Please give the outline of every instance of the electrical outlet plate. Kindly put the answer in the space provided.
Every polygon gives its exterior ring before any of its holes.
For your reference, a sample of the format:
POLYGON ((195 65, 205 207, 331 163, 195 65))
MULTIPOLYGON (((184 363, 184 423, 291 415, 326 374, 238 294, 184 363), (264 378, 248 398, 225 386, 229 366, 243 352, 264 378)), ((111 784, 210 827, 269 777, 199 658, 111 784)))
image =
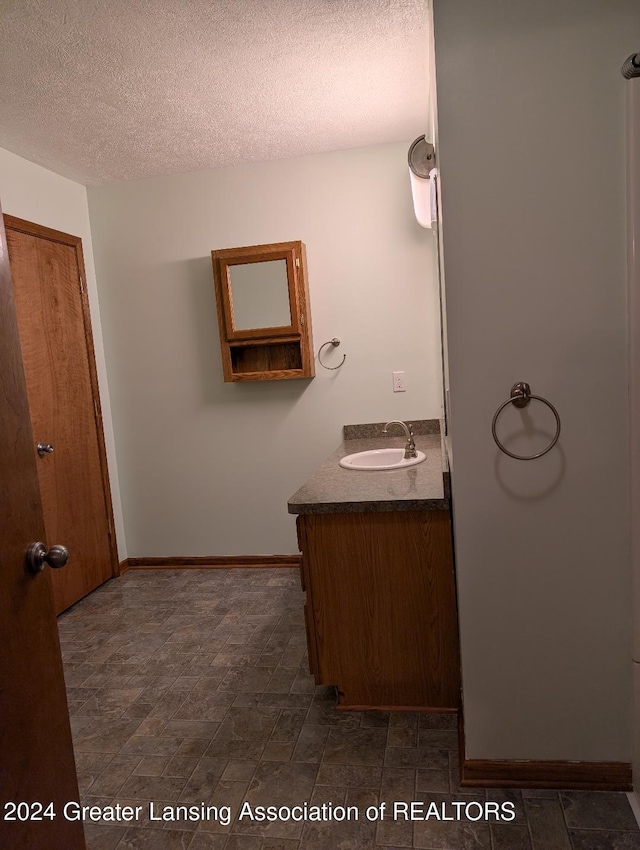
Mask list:
POLYGON ((395 371, 392 373, 393 379, 393 392, 405 392, 406 388, 405 371, 395 371))

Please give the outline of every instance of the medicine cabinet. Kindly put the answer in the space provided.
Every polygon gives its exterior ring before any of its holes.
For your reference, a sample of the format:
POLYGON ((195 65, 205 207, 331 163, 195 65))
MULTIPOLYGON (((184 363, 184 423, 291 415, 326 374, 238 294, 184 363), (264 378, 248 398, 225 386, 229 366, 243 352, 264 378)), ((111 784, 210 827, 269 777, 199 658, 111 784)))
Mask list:
POLYGON ((307 278, 305 245, 300 241, 294 241, 212 251, 212 259, 224 377, 225 382, 276 380, 315 377, 307 278))

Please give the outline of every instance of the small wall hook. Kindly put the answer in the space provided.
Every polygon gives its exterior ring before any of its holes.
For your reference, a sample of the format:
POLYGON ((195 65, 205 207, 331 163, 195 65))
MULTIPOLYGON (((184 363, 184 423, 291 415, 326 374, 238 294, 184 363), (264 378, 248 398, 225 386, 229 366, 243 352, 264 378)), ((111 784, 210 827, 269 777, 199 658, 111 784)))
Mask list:
POLYGON ((321 354, 324 348, 330 345, 335 348, 340 345, 340 339, 334 338, 329 341, 324 343, 320 348, 318 352, 318 361, 322 367, 328 370, 336 370, 340 368, 344 363, 346 359, 346 354, 344 354, 341 362, 337 366, 331 367, 327 366, 322 362, 321 358, 321 354))

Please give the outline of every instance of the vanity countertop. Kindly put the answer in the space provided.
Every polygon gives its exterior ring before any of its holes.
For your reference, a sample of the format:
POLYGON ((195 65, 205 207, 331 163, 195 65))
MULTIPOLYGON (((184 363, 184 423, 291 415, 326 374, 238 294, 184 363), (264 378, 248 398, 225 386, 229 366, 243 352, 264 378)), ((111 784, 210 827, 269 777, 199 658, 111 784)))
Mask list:
MULTIPOLYGON (((449 510, 449 477, 444 442, 439 433, 416 433, 415 446, 426 454, 426 459, 421 463, 398 470, 372 471, 358 471, 345 469, 339 466, 339 460, 349 454, 374 449, 404 447, 406 440, 401 436, 361 436, 345 440, 318 470, 288 501, 288 512, 292 514, 313 514, 432 510, 449 510)), ((349 429, 369 428, 369 433, 378 426, 349 426, 344 430, 350 435, 349 429)))

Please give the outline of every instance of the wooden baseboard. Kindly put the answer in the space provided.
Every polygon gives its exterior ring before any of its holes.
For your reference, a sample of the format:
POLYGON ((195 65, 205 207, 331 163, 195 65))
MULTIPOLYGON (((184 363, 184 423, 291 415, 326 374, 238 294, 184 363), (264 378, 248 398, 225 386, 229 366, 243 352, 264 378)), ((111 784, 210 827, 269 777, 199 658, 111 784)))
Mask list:
POLYGON ((461 767, 461 786, 515 788, 558 788, 576 790, 632 791, 631 763, 617 762, 531 761, 527 760, 471 760, 463 759, 461 767))
POLYGON ((121 574, 130 569, 218 569, 241 568, 300 568, 300 555, 264 555, 262 556, 218 556, 186 557, 182 556, 170 557, 131 557, 120 563, 121 574))
POLYGON ((128 559, 124 559, 124 560, 119 562, 119 565, 117 575, 121 576, 129 570, 130 568, 128 559))
MULTIPOLYGON (((403 712, 429 714, 457 714, 458 709, 450 707, 430 707, 410 705, 409 706, 387 705, 354 705, 338 703, 335 707, 337 711, 367 711, 396 712, 403 712)), ((454 730, 445 730, 448 731, 456 731, 454 730)))

